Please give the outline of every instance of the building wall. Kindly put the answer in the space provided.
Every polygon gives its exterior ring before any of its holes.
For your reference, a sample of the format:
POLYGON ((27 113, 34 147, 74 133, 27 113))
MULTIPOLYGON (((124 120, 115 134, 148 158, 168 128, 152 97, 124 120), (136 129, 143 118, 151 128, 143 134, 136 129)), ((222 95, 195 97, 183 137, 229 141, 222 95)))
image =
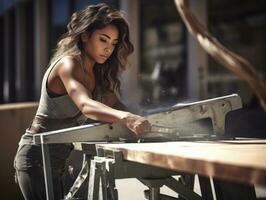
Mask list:
MULTIPOLYGON (((173 99, 177 101, 195 100, 224 95, 231 93, 240 93, 245 104, 249 103, 254 95, 247 84, 215 62, 203 51, 196 40, 190 36, 181 22, 172 0, 163 1, 159 0, 153 1, 146 0, 140 1, 120 0, 104 0, 106 2, 124 10, 129 21, 132 41, 135 47, 135 51, 129 60, 129 70, 125 72, 122 78, 123 86, 123 93, 122 97, 125 102, 136 107, 145 107, 147 104, 157 106, 164 103, 165 99, 173 99), (156 69, 170 67, 174 62, 178 70, 165 76, 161 71, 156 80, 156 69), (166 43, 174 41, 182 35, 180 42, 173 52, 173 46, 166 43), (179 32, 172 25, 179 25, 183 31, 179 32), (152 14, 144 15, 150 12, 149 9, 155 10, 152 14), (176 56, 177 62, 172 59, 176 56), (148 56, 149 52, 154 56, 148 56)), ((64 1, 56 0, 31 0, 7 1, 1 0, 0 25, 5 28, 0 30, 0 103, 22 102, 29 101, 38 101, 40 93, 40 87, 42 76, 46 68, 50 57, 55 49, 57 40, 66 30, 66 25, 74 11, 81 8, 87 4, 87 0, 68 0, 64 1)), ((262 8, 266 6, 265 1, 260 0, 256 3, 245 0, 239 7, 238 0, 220 2, 216 0, 210 1, 205 0, 200 2, 193 0, 189 0, 190 9, 197 17, 202 24, 209 28, 210 33, 214 35, 220 42, 230 49, 251 61, 264 80, 266 76, 264 66, 266 62, 263 54, 265 47, 263 37, 266 32, 265 24, 266 18, 262 8), (233 5, 234 12, 227 10, 225 5, 233 5)), ((95 0, 90 3, 104 2, 95 0)))
POLYGON ((37 103, 33 103, 29 102, 30 103, 20 103, 0 105, 0 128, 1 138, 0 153, 1 163, 0 167, 1 187, 1 199, 18 199, 16 200, 22 199, 22 195, 19 191, 19 187, 15 183, 13 163, 14 158, 18 145, 21 136, 29 126, 32 120, 37 108, 37 103))

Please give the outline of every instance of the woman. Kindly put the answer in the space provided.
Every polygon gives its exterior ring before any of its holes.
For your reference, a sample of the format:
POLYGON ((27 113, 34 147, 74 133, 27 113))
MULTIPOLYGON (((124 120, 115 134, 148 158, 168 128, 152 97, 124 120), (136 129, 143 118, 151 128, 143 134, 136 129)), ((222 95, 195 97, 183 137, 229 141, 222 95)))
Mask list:
MULTIPOLYGON (((82 123, 82 115, 92 120, 97 120, 106 122, 123 123, 136 134, 140 134, 150 127, 149 122, 143 117, 124 111, 112 108, 119 104, 117 95, 119 95, 120 83, 118 77, 125 68, 128 55, 133 52, 133 47, 129 39, 129 32, 127 23, 119 11, 112 9, 105 4, 99 4, 86 7, 72 15, 71 20, 68 25, 68 31, 58 43, 57 49, 43 78, 40 102, 36 115, 30 127, 22 137, 19 146, 17 154, 15 158, 15 166, 17 179, 22 192, 25 199, 45 199, 45 190, 42 163, 41 150, 40 145, 34 145, 32 141, 32 135, 38 133, 75 126, 82 123)), ((63 199, 63 193, 61 181, 61 177, 65 167, 66 160, 73 148, 72 144, 52 144, 50 147, 50 156, 52 168, 53 180, 55 199, 63 199)))

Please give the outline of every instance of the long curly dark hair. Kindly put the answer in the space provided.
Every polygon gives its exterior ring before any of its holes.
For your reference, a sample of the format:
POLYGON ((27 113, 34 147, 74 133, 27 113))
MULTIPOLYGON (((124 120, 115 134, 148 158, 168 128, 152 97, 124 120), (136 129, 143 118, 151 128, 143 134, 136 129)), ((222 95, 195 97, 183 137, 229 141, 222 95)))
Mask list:
POLYGON ((96 81, 96 85, 97 84, 101 85, 102 92, 105 92, 109 90, 114 91, 120 93, 120 87, 119 74, 126 69, 127 59, 129 55, 133 52, 134 48, 130 41, 128 24, 123 15, 121 11, 115 9, 110 7, 104 3, 88 6, 83 9, 76 12, 71 16, 71 19, 67 26, 68 30, 61 38, 57 44, 57 48, 52 58, 50 63, 54 62, 57 59, 62 55, 66 55, 79 56, 81 59, 82 52, 83 46, 82 48, 81 34, 85 32, 89 33, 90 36, 95 30, 104 28, 108 25, 113 25, 117 27, 119 34, 118 42, 112 54, 105 63, 101 64, 96 63, 94 67, 94 72, 96 81))

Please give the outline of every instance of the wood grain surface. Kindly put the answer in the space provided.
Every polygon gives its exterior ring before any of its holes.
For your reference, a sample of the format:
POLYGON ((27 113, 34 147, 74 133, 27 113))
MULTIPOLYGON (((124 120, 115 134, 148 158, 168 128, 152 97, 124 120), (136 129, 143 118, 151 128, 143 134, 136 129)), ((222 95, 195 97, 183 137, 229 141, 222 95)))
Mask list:
POLYGON ((208 141, 186 142, 172 142, 150 143, 136 143, 114 144, 98 144, 96 148, 102 148, 107 151, 119 151, 123 152, 123 159, 160 167, 177 170, 177 171, 186 172, 234 181, 250 184, 266 185, 266 140, 258 139, 237 139, 239 140, 221 141, 208 141))

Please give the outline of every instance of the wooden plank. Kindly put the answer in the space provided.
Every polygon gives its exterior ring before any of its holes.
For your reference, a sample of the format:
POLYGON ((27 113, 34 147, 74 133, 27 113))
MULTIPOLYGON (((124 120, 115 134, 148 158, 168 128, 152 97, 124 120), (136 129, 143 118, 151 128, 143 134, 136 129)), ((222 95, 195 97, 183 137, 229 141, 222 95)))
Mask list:
POLYGON ((98 144, 96 148, 102 148, 109 151, 119 151, 123 152, 124 159, 127 160, 160 167, 197 174, 234 181, 251 184, 257 184, 266 185, 266 140, 257 140, 238 140, 214 142, 209 141, 195 142, 172 142, 150 143, 137 143, 115 144, 98 144))

